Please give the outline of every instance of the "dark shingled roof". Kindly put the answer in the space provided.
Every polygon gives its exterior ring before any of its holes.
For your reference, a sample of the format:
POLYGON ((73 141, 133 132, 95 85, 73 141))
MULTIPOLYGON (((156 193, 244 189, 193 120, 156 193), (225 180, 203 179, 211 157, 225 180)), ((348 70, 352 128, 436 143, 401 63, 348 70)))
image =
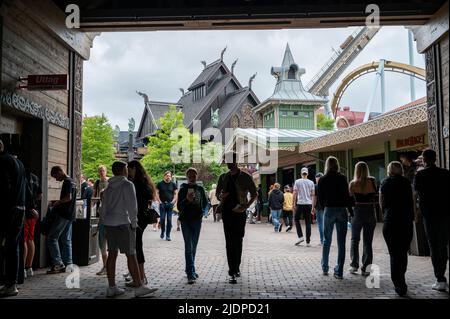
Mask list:
POLYGON ((221 66, 223 64, 221 60, 217 60, 210 64, 206 66, 206 67, 200 74, 192 83, 188 89, 189 90, 191 90, 201 85, 206 83, 215 73, 221 66))
POLYGON ((193 102, 192 93, 188 93, 183 96, 177 103, 183 105, 184 120, 184 124, 188 127, 191 125, 194 119, 199 118, 199 115, 205 111, 207 107, 216 99, 218 94, 224 89, 231 79, 231 75, 226 75, 218 81, 211 87, 209 89, 206 96, 196 101, 193 102))

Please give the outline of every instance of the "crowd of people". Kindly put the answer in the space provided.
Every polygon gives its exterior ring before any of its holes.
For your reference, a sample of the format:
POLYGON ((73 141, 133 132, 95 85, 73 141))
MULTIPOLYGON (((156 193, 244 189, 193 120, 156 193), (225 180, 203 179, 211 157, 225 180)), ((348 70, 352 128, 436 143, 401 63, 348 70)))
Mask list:
MULTIPOLYGON (((335 279, 343 279, 346 249, 347 224, 351 222, 350 273, 355 275, 360 270, 363 276, 369 276, 373 259, 372 243, 376 226, 375 207, 378 203, 384 213, 383 233, 390 255, 391 277, 397 294, 403 296, 408 292, 405 277, 414 221, 417 217, 416 201, 425 222, 436 281, 432 288, 441 291, 449 289, 445 275, 448 254, 448 199, 449 171, 436 166, 436 152, 427 149, 422 155, 424 166, 419 172, 406 170, 400 162, 393 161, 387 166, 388 176, 378 188, 376 179, 370 176, 368 165, 363 162, 356 163, 353 179, 349 182, 340 171, 339 160, 331 156, 326 160, 324 173, 315 174, 316 184, 310 179, 307 167, 301 169, 301 178, 297 179, 292 188, 275 183, 267 197, 274 232, 281 232, 285 223, 287 233, 295 226, 297 234, 295 245, 311 245, 311 225, 314 219, 317 223, 322 254, 321 267, 323 275, 329 275, 329 256, 334 228, 336 224, 338 257, 333 271, 335 279), (362 232, 363 242, 362 259, 358 251, 362 232), (302 228, 301 218, 305 224, 305 235, 302 228)), ((251 176, 239 168, 236 154, 225 155, 228 171, 220 176, 216 185, 208 192, 197 182, 198 171, 192 167, 186 170, 186 182, 177 186, 170 171, 164 173, 163 180, 155 185, 140 162, 136 160, 128 162, 115 161, 111 168, 113 176, 109 179, 105 165, 98 168, 98 180, 89 178, 81 183, 81 197, 85 199, 87 206, 92 198, 99 198, 94 209, 99 218, 98 238, 102 259, 102 267, 97 276, 107 275, 106 297, 116 297, 126 291, 116 285, 116 263, 119 252, 126 255, 129 273, 125 274, 126 286, 134 288, 135 297, 146 296, 158 290, 148 286, 149 282, 146 275, 143 234, 150 222, 148 217, 156 203, 159 213, 160 240, 171 241, 172 216, 175 209, 178 213, 177 230, 181 230, 184 241, 185 271, 188 284, 195 284, 199 277, 194 264, 203 221, 211 206, 214 222, 222 221, 226 243, 229 283, 236 284, 241 274, 241 262, 248 210, 256 206, 255 216, 260 220, 263 203, 261 185, 257 188, 251 176)), ((26 170, 20 160, 6 152, 0 140, 0 199, 5 209, 1 215, 0 237, 2 245, 0 252, 1 296, 18 295, 19 242, 24 239, 24 276, 32 276, 34 227, 39 217, 38 209, 42 191, 37 177, 26 170), (25 235, 21 240, 22 227, 25 235)), ((48 211, 42 223, 49 226, 45 233, 52 266, 46 273, 53 274, 72 270, 72 226, 75 216, 77 186, 59 165, 51 168, 51 177, 62 184, 59 200, 50 201, 48 211)))
POLYGON ((436 280, 432 288, 439 291, 449 290, 445 274, 448 257, 449 203, 447 194, 449 189, 449 170, 436 167, 436 153, 428 148, 414 163, 407 155, 400 156, 401 163, 393 160, 387 167, 387 178, 382 181, 379 188, 374 177, 370 176, 369 168, 366 162, 356 162, 353 179, 349 182, 340 171, 339 161, 333 156, 328 157, 325 164, 325 173, 318 172, 315 176, 316 184, 308 178, 309 170, 305 167, 300 170, 301 178, 295 181, 292 194, 290 185, 285 185, 283 195, 280 184, 276 183, 271 186, 268 196, 268 204, 270 212, 270 219, 275 232, 281 232, 283 223, 279 220, 283 217, 287 233, 292 229, 292 218, 295 223, 297 234, 296 246, 306 241, 307 248, 311 245, 311 224, 315 217, 322 251, 321 267, 324 275, 329 275, 329 255, 333 232, 335 227, 338 251, 337 262, 333 270, 334 278, 343 279, 345 262, 347 231, 351 228, 350 265, 348 272, 355 275, 359 270, 363 276, 369 276, 373 258, 372 243, 377 222, 376 213, 376 204, 380 207, 383 213, 383 235, 390 255, 391 277, 397 294, 403 296, 407 294, 407 287, 405 276, 413 233, 414 222, 418 221, 418 213, 423 217, 436 280), (300 220, 304 219, 306 231, 304 237, 300 220), (363 246, 361 259, 359 247, 362 234, 363 246))

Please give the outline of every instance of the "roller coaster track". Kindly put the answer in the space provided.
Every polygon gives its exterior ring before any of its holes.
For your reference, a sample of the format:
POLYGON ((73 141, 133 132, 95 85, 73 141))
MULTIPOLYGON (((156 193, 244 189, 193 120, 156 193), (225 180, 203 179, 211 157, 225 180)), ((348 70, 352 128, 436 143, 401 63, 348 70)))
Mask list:
MULTIPOLYGON (((349 86, 353 82, 360 77, 370 73, 376 72, 379 66, 379 62, 373 62, 361 66, 357 68, 351 72, 346 76, 344 78, 334 94, 333 99, 331 103, 331 109, 335 118, 339 104, 344 93, 349 86)), ((421 68, 398 62, 392 61, 385 61, 384 71, 394 72, 417 78, 421 80, 425 81, 425 70, 421 68)))
POLYGON ((325 64, 306 86, 306 90, 318 96, 328 96, 329 89, 341 74, 342 75, 346 68, 359 54, 375 35, 379 31, 380 27, 363 27, 358 29, 350 36, 346 40, 341 46, 341 47, 325 64))

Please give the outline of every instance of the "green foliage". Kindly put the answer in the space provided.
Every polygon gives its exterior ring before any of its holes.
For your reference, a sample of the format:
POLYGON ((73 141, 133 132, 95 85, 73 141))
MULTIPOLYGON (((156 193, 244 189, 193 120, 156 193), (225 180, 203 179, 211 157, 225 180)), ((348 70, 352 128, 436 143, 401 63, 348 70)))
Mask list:
POLYGON ((97 169, 99 165, 105 165, 110 170, 110 168, 115 159, 114 156, 115 150, 114 145, 113 130, 105 115, 100 116, 84 117, 82 129, 82 172, 86 178, 95 178, 97 175, 97 169))
POLYGON ((317 129, 322 130, 333 130, 334 128, 334 119, 326 117, 325 114, 321 113, 317 114, 317 129))
POLYGON ((149 141, 147 145, 148 152, 141 160, 142 164, 155 182, 162 180, 164 172, 168 170, 172 171, 174 175, 184 176, 186 169, 192 166, 196 168, 199 173, 198 180, 202 181, 206 187, 210 188, 210 185, 217 182, 218 176, 226 169, 219 164, 221 155, 222 145, 217 143, 209 143, 201 145, 199 135, 190 133, 183 123, 184 114, 176 109, 175 105, 171 105, 168 112, 158 121, 159 130, 156 131, 154 136, 149 137, 149 141))

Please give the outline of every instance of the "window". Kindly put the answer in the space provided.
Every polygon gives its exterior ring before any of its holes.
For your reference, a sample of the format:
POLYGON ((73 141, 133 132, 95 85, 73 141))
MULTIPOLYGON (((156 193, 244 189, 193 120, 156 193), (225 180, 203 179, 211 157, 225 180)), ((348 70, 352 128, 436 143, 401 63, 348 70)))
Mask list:
POLYGON ((193 100, 196 101, 204 97, 206 92, 206 88, 205 85, 202 85, 202 86, 195 88, 193 92, 193 100))
POLYGON ((291 65, 290 69, 289 67, 288 75, 288 79, 295 79, 296 67, 293 65, 291 65))
POLYGON ((298 115, 298 111, 293 111, 293 115, 294 117, 298 117, 299 113, 298 115))
POLYGON ((286 111, 281 111, 281 115, 284 117, 286 117, 288 114, 288 112, 286 111))

